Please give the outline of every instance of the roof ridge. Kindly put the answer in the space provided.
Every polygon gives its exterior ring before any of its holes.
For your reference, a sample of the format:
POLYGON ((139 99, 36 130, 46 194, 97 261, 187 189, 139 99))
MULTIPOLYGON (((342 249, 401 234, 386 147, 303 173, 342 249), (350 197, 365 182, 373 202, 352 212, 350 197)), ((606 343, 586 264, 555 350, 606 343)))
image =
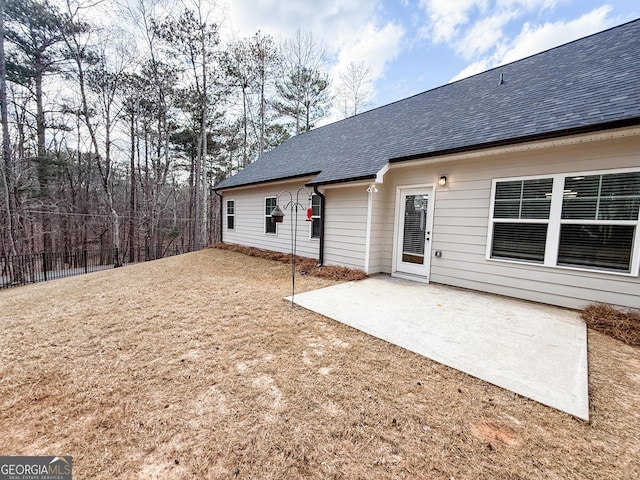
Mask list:
POLYGON ((532 58, 546 54, 554 50, 560 49, 595 36, 600 35, 636 22, 640 22, 640 18, 639 18, 620 24, 612 26, 608 28, 570 41, 527 56, 507 63, 496 66, 454 81, 450 81, 446 83, 385 104, 377 106, 371 109, 338 120, 302 133, 290 138, 292 139, 299 136, 314 132, 333 125, 361 116, 365 115, 390 106, 396 104, 404 102, 433 91, 445 88, 453 84, 457 84, 466 80, 490 73, 502 68, 519 63, 532 58))
POLYGON ((321 172, 311 182, 324 184, 361 178, 376 172, 392 159, 439 155, 445 152, 533 139, 543 136, 560 136, 572 131, 601 130, 615 124, 640 124, 640 56, 634 54, 640 45, 640 19, 636 19, 543 51, 425 91, 323 126, 293 137, 268 153, 235 176, 222 182, 222 189, 250 183, 258 183, 311 171, 321 172), (493 83, 490 76, 507 71, 509 75, 507 82, 499 86, 498 76, 493 83))

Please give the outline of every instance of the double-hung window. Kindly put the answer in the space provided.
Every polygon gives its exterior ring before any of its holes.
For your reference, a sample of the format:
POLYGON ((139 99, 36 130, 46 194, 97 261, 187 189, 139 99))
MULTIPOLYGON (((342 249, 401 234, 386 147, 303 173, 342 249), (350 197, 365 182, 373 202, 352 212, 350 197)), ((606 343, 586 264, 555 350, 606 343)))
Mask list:
POLYGON ((532 179, 497 182, 495 186, 493 217, 493 240, 491 252, 491 258, 499 258, 521 260, 542 263, 544 259, 546 239, 548 230, 553 179, 547 178, 532 179))
POLYGON ((561 174, 517 179, 494 180, 487 257, 493 259, 537 263, 553 267, 567 267, 637 275, 640 258, 639 220, 640 200, 640 171, 621 170, 606 173, 561 174))
POLYGON ((564 179, 563 200, 559 234, 558 265, 579 266, 629 273, 631 272, 635 237, 638 233, 638 220, 640 204, 640 172, 624 172, 626 173, 570 176, 564 179))
POLYGON ((234 230, 235 228, 235 200, 227 200, 226 204, 227 228, 229 230, 234 230))
POLYGON ((320 238, 321 218, 321 199, 319 195, 312 195, 311 200, 312 215, 311 220, 311 232, 310 234, 311 238, 320 238))
POLYGON ((265 234, 277 234, 277 223, 272 220, 271 214, 277 204, 277 197, 266 197, 265 200, 265 234))

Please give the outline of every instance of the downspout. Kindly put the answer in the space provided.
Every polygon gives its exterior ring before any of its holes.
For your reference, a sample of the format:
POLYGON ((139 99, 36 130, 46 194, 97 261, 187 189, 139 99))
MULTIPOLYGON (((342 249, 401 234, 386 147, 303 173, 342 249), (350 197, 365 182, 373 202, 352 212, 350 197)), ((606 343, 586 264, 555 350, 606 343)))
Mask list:
POLYGON ((321 211, 320 220, 320 229, 318 261, 318 267, 323 266, 324 254, 324 237, 325 215, 325 204, 326 202, 325 195, 320 192, 317 185, 314 185, 314 193, 320 197, 320 213, 321 211))
POLYGON ((223 211, 224 213, 223 204, 223 195, 219 194, 217 190, 213 190, 215 194, 219 197, 220 201, 219 208, 219 220, 220 242, 223 242, 223 211))

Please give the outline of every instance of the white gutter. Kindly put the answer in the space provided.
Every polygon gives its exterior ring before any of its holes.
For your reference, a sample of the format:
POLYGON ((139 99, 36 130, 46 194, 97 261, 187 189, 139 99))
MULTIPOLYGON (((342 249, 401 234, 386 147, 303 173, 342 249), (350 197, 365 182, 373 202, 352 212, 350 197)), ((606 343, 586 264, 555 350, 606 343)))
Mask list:
POLYGON ((388 163, 383 166, 383 168, 376 173, 375 182, 378 183, 382 184, 384 179, 384 176, 390 168, 390 164, 388 163))

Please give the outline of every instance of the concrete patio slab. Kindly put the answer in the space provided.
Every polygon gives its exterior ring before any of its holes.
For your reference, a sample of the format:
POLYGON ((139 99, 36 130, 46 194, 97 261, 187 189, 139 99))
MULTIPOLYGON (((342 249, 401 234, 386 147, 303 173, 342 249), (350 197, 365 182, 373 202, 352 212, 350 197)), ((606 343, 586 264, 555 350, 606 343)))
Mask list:
POLYGON ((434 284, 421 284, 381 275, 356 282, 345 283, 313 291, 294 295, 296 304, 436 361, 585 420, 589 420, 587 345, 586 327, 575 311, 488 294, 434 284))

